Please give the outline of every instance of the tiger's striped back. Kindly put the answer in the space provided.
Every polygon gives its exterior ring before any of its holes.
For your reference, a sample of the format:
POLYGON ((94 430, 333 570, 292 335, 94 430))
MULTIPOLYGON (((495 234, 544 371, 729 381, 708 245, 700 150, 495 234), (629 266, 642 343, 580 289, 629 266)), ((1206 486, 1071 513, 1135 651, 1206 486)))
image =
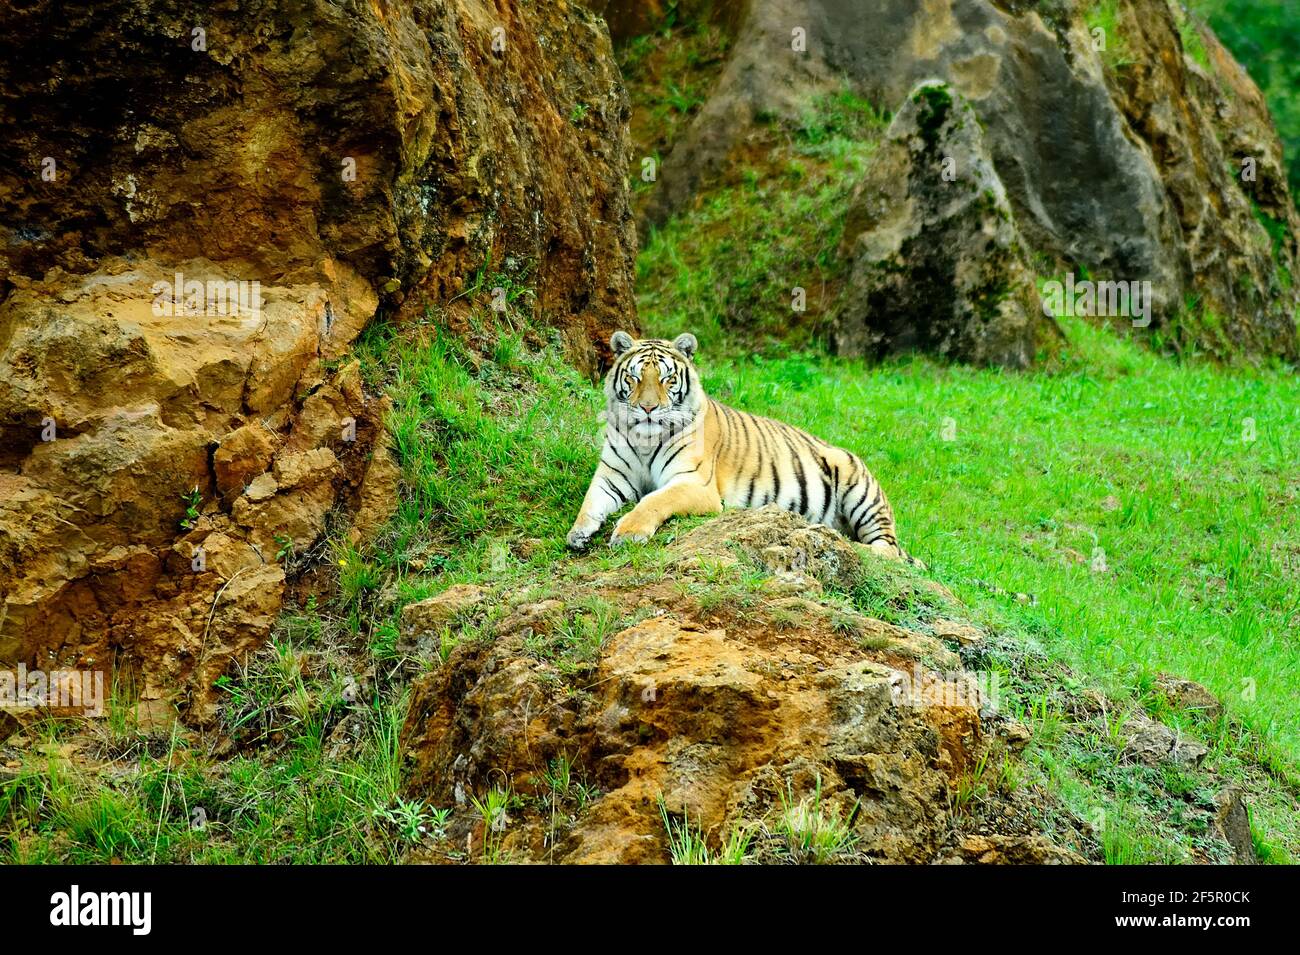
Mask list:
POLYGON ((857 456, 783 422, 737 410, 710 398, 707 403, 717 422, 716 473, 719 492, 725 505, 750 508, 775 503, 812 521, 834 527, 854 540, 900 554, 892 510, 881 486, 857 456))

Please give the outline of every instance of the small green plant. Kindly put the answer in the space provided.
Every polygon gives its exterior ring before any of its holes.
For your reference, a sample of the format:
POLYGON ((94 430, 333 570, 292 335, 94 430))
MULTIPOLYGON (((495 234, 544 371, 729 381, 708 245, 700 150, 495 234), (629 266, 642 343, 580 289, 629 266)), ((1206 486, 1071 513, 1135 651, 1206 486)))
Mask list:
POLYGON ((460 641, 458 637, 452 633, 450 627, 443 627, 439 635, 438 654, 439 662, 446 663, 450 657, 453 650, 459 645, 460 641))
POLYGON ((441 822, 444 826, 450 810, 427 811, 422 801, 398 798, 392 805, 376 807, 373 813, 374 817, 387 823, 395 828, 400 838, 409 843, 419 842, 429 833, 435 822, 435 813, 442 813, 441 822))
POLYGON ((483 838, 482 861, 489 864, 496 864, 501 861, 501 841, 509 823, 508 810, 513 800, 509 788, 493 787, 481 798, 471 793, 470 801, 480 815, 483 826, 483 838))
POLYGON ((1132 65, 1135 61, 1120 28, 1120 14, 1117 0, 1092 0, 1091 5, 1085 10, 1084 17, 1090 41, 1106 66, 1113 70, 1119 70, 1132 65))
POLYGON ((558 840, 558 830, 562 817, 572 821, 597 794, 596 788, 583 783, 575 772, 572 760, 564 753, 549 761, 542 775, 548 790, 542 797, 543 807, 549 811, 549 824, 547 841, 548 849, 553 850, 558 840))
POLYGON ((836 611, 832 616, 831 621, 832 629, 836 632, 849 637, 856 637, 862 635, 860 619, 854 614, 836 611))
POLYGON ((1102 833, 1102 840, 1105 862, 1110 865, 1128 865, 1177 864, 1186 860, 1169 845, 1127 813, 1111 812, 1102 833))
POLYGON ((871 140, 887 123, 887 119, 875 109, 869 101, 846 90, 821 96, 804 115, 795 130, 801 153, 814 156, 835 154, 838 142, 871 140))
POLYGON ((804 620, 803 616, 795 610, 789 607, 776 607, 768 610, 768 618, 773 627, 781 631, 797 629, 804 620))
POLYGON ((1257 823, 1253 809, 1248 806, 1247 813, 1252 843, 1256 856, 1262 864, 1290 865, 1293 861, 1286 851, 1272 842, 1257 823))
POLYGON ((350 542, 336 543, 336 561, 338 576, 338 589, 340 602, 349 609, 356 609, 364 596, 378 587, 383 579, 378 565, 370 561, 350 542))
POLYGON ((692 829, 688 814, 684 813, 680 821, 674 818, 661 795, 659 802, 660 817, 668 839, 669 853, 673 865, 739 865, 745 863, 753 840, 753 832, 747 828, 738 826, 732 829, 719 851, 715 854, 709 850, 704 833, 698 828, 692 829))
POLYGON ((684 815, 680 822, 671 817, 661 796, 659 808, 661 819, 668 837, 669 851, 673 865, 707 865, 712 861, 703 835, 698 829, 692 830, 688 816, 684 815))
POLYGON ((270 737, 303 734, 314 736, 319 733, 333 712, 344 705, 344 684, 337 674, 325 672, 308 673, 307 662, 310 656, 282 636, 278 636, 240 668, 238 676, 222 675, 213 685, 229 694, 222 715, 231 736, 253 743, 266 742, 270 737))
POLYGON ((1180 41, 1186 54, 1204 70, 1211 71, 1212 67, 1207 48, 1201 34, 1199 25, 1194 15, 1179 6, 1178 12, 1180 41))
POLYGON ((852 852, 859 838, 852 828, 852 823, 861 804, 856 800, 843 819, 838 812, 822 804, 821 778, 817 776, 813 793, 796 802, 790 784, 781 797, 781 808, 776 825, 776 832, 783 839, 785 852, 798 864, 825 864, 836 861, 852 852))
POLYGON ((754 838, 754 833, 751 827, 736 826, 731 831, 721 848, 716 858, 716 863, 722 865, 742 865, 747 861, 754 838))
POLYGON ((953 812, 958 815, 969 814, 976 803, 988 794, 989 787, 984 778, 988 767, 989 753, 985 752, 979 758, 970 772, 964 774, 957 780, 957 784, 952 794, 953 812))
POLYGON ((100 857, 107 859, 130 853, 139 853, 144 847, 139 809, 130 797, 105 789, 84 800, 71 801, 62 808, 62 821, 73 840, 100 857))
POLYGON ((567 799, 574 782, 572 762, 566 755, 560 755, 549 761, 543 776, 548 785, 552 795, 559 800, 567 799))
POLYGON ((672 109, 681 114, 688 114, 698 107, 705 101, 693 87, 687 86, 683 88, 674 83, 669 83, 665 101, 672 109))
POLYGON ((1127 735, 1124 730, 1129 718, 1127 713, 1118 709, 1115 713, 1108 715, 1105 719, 1106 741, 1110 747, 1114 749, 1117 755, 1122 753, 1127 741, 1127 735))
POLYGON ((450 808, 444 809, 434 808, 430 810, 429 827, 434 838, 441 839, 445 838, 447 827, 451 817, 452 811, 450 808))
POLYGON ((523 344, 520 335, 509 333, 501 333, 493 345, 492 358, 496 365, 503 369, 514 370, 522 366, 521 357, 523 353, 523 344))
POLYGON ((562 673, 573 673, 587 669, 594 663, 604 642, 619 628, 619 610, 612 604, 600 597, 592 597, 583 601, 559 620, 551 631, 543 634, 535 634, 525 639, 524 646, 530 654, 540 659, 553 661, 562 673))
POLYGON ((1008 755, 1005 755, 994 783, 994 790, 1007 795, 1011 795, 1023 786, 1023 770, 1021 764, 1008 755))
POLYGON ((1063 716, 1061 709, 1047 693, 1042 693, 1031 701, 1029 712, 1031 735, 1036 744, 1050 748, 1059 740, 1063 730, 1063 716))
POLYGON ((202 496, 197 484, 190 492, 180 495, 186 506, 185 516, 180 520, 180 529, 189 530, 194 528, 200 515, 202 503, 202 496))

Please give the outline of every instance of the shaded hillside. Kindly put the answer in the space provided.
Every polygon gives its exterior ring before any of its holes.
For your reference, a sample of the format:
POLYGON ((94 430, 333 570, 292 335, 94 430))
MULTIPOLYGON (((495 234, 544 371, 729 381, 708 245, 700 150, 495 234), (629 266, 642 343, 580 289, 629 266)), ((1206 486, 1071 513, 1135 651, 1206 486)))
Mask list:
MULTIPOLYGON (((886 117, 898 112, 923 80, 940 79, 974 111, 992 177, 955 154, 920 155, 881 173, 884 179, 907 182, 914 196, 932 181, 934 195, 975 188, 1005 193, 1017 238, 1039 276, 1125 283, 1125 295, 1150 295, 1150 315, 1131 314, 1128 301, 1097 315, 1156 344, 1232 356, 1297 358, 1296 211, 1288 189, 1282 148, 1260 91, 1209 30, 1168 0, 1050 0, 1000 3, 965 0, 949 5, 885 4, 866 29, 857 5, 827 0, 721 6, 727 18, 705 10, 661 34, 623 39, 621 54, 632 91, 634 147, 640 157, 659 157, 657 179, 637 185, 646 226, 665 227, 673 217, 709 209, 714 190, 751 180, 808 195, 789 169, 802 165, 800 135, 827 96, 855 96, 886 117)), ((898 239, 899 227, 923 249, 941 245, 963 255, 980 242, 978 227, 956 234, 922 220, 888 227, 866 215, 866 231, 843 235, 836 249, 814 264, 859 271, 863 251, 880 256, 881 267, 923 280, 934 264, 916 260, 898 239)), ((859 276, 854 297, 819 296, 817 311, 790 307, 791 289, 815 287, 811 256, 801 273, 780 276, 786 320, 831 332, 862 320, 851 311, 873 284, 859 276)), ((921 346, 969 360, 987 360, 977 348, 939 349, 945 335, 903 334, 887 313, 865 335, 831 334, 838 348, 860 355, 921 346)), ((979 260, 990 279, 968 291, 956 314, 967 323, 981 315, 988 288, 1024 289, 1024 279, 979 260)), ((1046 331, 993 359, 1016 365, 1046 331)), ((899 319, 925 324, 931 316, 899 306, 899 319)), ((854 215, 847 201, 828 220, 854 215)))

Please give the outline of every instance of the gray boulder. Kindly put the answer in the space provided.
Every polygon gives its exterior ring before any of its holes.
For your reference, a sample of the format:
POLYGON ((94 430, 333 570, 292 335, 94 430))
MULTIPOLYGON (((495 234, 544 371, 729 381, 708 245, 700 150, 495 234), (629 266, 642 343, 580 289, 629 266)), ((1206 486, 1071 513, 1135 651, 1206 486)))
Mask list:
POLYGON ((850 288, 832 328, 832 345, 839 354, 871 355, 900 350, 921 350, 974 363, 1026 367, 1034 357, 1039 331, 1047 321, 1036 304, 1035 282, 1007 195, 987 150, 984 133, 969 102, 942 80, 918 85, 898 113, 848 211, 843 252, 851 259, 850 288))

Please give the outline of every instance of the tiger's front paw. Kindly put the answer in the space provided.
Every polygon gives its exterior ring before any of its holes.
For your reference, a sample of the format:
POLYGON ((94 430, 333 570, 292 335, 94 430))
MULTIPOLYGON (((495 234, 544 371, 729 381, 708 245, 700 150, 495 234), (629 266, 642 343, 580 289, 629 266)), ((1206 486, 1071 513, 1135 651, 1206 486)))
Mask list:
POLYGON ((618 522, 611 537, 610 542, 610 547, 618 547, 631 542, 643 543, 649 540, 654 534, 656 527, 643 521, 633 513, 629 513, 618 522))
POLYGON ((569 532, 566 538, 567 546, 571 549, 577 551, 581 551, 585 549, 594 533, 594 531, 584 531, 580 528, 575 526, 569 532))

